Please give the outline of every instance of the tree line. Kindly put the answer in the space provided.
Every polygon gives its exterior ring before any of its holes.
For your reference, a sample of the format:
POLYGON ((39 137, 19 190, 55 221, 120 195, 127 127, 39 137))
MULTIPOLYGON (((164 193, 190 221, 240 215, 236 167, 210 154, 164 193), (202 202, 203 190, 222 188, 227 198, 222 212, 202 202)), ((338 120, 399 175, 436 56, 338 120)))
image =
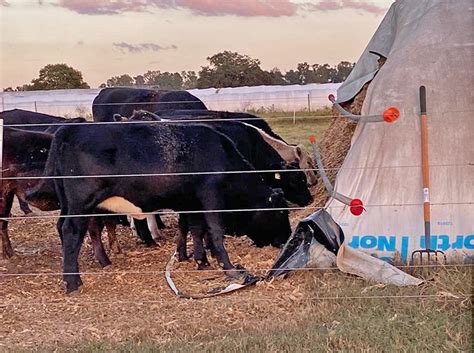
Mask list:
MULTIPOLYGON (((342 61, 335 66, 315 64, 310 65, 306 62, 299 63, 296 68, 283 73, 276 67, 268 71, 262 69, 260 60, 235 52, 226 51, 207 57, 208 65, 201 67, 200 71, 163 72, 158 70, 149 70, 141 75, 133 76, 126 74, 111 77, 99 86, 100 88, 120 86, 148 86, 156 88, 173 90, 197 88, 201 89, 213 87, 215 88, 266 85, 283 85, 319 83, 336 83, 343 82, 349 75, 355 64, 347 61, 342 61)), ((8 87, 3 91, 23 91, 82 88, 90 88, 88 84, 84 82, 81 72, 65 64, 46 65, 40 70, 38 78, 32 80, 30 84, 19 86, 15 89, 8 87)))

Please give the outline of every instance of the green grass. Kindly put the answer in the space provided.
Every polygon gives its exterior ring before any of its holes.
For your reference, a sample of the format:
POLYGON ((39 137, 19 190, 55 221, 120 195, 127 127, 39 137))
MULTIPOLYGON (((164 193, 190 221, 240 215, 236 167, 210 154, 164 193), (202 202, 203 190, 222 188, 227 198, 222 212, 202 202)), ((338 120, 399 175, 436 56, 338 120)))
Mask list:
POLYGON ((263 118, 268 122, 272 129, 289 143, 296 144, 301 144, 310 150, 310 144, 308 139, 310 135, 314 135, 319 142, 332 120, 331 115, 332 114, 330 109, 323 109, 315 112, 308 112, 306 111, 293 113, 285 112, 259 113, 257 115, 263 118))

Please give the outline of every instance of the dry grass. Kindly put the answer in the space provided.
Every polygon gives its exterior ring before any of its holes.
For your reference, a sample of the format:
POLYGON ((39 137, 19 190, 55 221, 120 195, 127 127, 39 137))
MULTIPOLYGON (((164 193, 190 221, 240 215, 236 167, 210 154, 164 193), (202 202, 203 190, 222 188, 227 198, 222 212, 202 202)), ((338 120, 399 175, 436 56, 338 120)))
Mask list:
MULTIPOLYGON (((164 219, 171 226, 165 230, 166 239, 159 248, 147 249, 137 242, 127 229, 119 229, 119 238, 124 254, 111 254, 112 266, 102 270, 92 257, 90 245, 84 246, 80 259, 81 271, 95 273, 82 276, 85 284, 79 293, 69 297, 63 294, 61 276, 20 276, 29 272, 56 273, 61 271, 60 244, 54 227, 55 219, 11 221, 12 242, 18 255, 12 259, 0 261, 0 351, 151 352, 283 352, 366 351, 469 351, 472 347, 472 290, 472 268, 447 268, 431 272, 432 280, 419 287, 403 288, 376 285, 337 271, 301 271, 282 279, 262 283, 231 295, 197 301, 177 299, 167 287, 162 272, 174 248, 176 218, 164 219), (18 274, 7 278, 1 274, 18 274)), ((278 251, 271 248, 259 249, 252 247, 245 238, 225 240, 232 261, 238 262, 252 270, 269 268, 278 251)), ((336 167, 342 164, 354 128, 336 118, 320 145, 328 166, 336 167)), ((179 288, 196 294, 205 292, 224 283, 220 274, 209 272, 194 273, 174 272, 173 276, 179 288)), ((291 142, 304 142, 307 137, 301 130, 314 134, 314 121, 304 118, 293 127, 292 121, 272 120, 274 129, 291 142)), ((318 185, 312 192, 316 197, 315 205, 323 205, 326 195, 318 185)), ((177 265, 175 270, 193 270, 196 266, 190 262, 177 265)), ((291 213, 292 226, 296 223, 308 211, 291 213)))

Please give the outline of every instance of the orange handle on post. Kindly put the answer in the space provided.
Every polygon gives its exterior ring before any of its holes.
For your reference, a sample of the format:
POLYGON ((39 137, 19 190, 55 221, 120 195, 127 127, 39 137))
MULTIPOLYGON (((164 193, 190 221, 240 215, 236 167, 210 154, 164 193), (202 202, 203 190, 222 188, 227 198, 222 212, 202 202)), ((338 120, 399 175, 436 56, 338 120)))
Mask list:
POLYGON ((422 168, 423 190, 423 202, 425 237, 425 247, 427 250, 431 250, 430 237, 431 236, 430 231, 430 183, 429 157, 428 130, 428 121, 426 105, 426 90, 425 86, 420 86, 420 102, 421 124, 421 146, 422 168))

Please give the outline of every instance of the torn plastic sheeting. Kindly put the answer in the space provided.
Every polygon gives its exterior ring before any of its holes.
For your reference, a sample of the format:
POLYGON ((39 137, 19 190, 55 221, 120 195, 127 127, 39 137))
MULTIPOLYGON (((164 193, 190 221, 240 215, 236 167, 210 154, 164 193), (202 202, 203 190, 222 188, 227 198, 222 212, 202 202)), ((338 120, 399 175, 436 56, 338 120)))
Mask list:
POLYGON ((370 281, 387 284, 391 284, 399 286, 416 285, 423 283, 423 281, 404 272, 386 262, 347 246, 344 242, 344 235, 342 230, 339 226, 325 210, 319 210, 301 221, 281 252, 272 268, 267 275, 267 279, 285 274, 294 269, 303 268, 308 265, 320 267, 323 262, 325 267, 334 263, 334 257, 327 250, 334 254, 337 254, 336 261, 337 268, 343 272, 356 275, 370 281))
POLYGON ((322 244, 328 250, 335 254, 337 254, 339 248, 344 240, 344 234, 339 226, 325 210, 321 209, 307 217, 300 222, 280 253, 271 269, 267 275, 267 279, 282 275, 288 272, 292 269, 302 268, 306 266, 310 258, 310 248, 318 244, 322 244))
POLYGON ((230 293, 240 289, 242 289, 252 285, 261 280, 261 277, 258 277, 247 274, 244 279, 243 283, 240 284, 236 283, 232 283, 225 287, 218 287, 213 289, 209 292, 205 294, 197 295, 193 295, 185 293, 179 290, 172 279, 171 274, 174 263, 177 257, 176 250, 168 262, 165 269, 165 279, 168 285, 171 290, 178 298, 191 299, 201 299, 210 298, 224 294, 230 293))
POLYGON ((391 284, 399 286, 420 285, 423 281, 408 274, 402 271, 389 263, 367 254, 352 248, 343 244, 338 251, 336 263, 338 268, 343 272, 348 273, 362 277, 367 280, 378 282, 378 283, 391 284))

